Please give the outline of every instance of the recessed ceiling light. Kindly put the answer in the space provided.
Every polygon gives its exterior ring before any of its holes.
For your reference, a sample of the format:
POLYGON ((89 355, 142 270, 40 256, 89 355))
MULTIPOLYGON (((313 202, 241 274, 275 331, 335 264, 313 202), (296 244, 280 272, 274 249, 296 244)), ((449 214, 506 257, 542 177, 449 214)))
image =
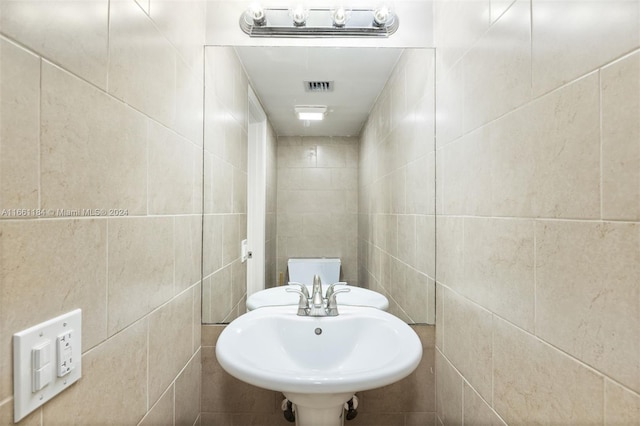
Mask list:
POLYGON ((327 110, 327 106, 296 106, 295 109, 296 114, 299 120, 318 121, 323 120, 326 114, 327 110))

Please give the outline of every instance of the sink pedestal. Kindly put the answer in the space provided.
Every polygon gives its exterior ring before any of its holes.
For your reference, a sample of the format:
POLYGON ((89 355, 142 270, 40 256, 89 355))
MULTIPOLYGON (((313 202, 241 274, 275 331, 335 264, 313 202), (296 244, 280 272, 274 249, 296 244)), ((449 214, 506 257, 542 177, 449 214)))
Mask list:
POLYGON ((287 392, 283 394, 296 406, 296 426, 342 426, 344 423, 344 404, 352 398, 354 392, 330 394, 311 394, 291 393, 287 392))

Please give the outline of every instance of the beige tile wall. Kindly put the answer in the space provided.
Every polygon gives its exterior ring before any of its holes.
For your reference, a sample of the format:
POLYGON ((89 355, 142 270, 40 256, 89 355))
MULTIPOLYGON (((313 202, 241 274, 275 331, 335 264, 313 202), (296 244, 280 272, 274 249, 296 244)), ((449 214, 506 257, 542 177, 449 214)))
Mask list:
POLYGON ((234 50, 228 47, 206 47, 205 52, 205 119, 204 142, 204 189, 203 268, 203 323, 229 322, 244 311, 244 300, 246 296, 246 265, 240 262, 240 241, 246 238, 247 160, 247 114, 248 80, 234 50))
POLYGON ((0 424, 11 424, 13 416, 12 382, 12 333, 76 308, 83 309, 83 376, 80 381, 26 418, 21 424, 194 424, 199 420, 200 370, 200 283, 202 184, 202 75, 205 5, 199 2, 146 0, 142 9, 134 0, 97 1, 0 1, 0 212, 0 424), (106 214, 94 215, 87 209, 107 209, 106 214), (114 374, 113 365, 125 365, 114 374), (167 351, 167 336, 171 342, 171 351, 167 351))
POLYGON ((341 278, 353 285, 358 285, 357 256, 357 222, 358 202, 357 198, 358 178, 358 139, 354 137, 301 137, 279 136, 277 147, 277 273, 283 272, 287 278, 287 259, 294 257, 339 257, 341 261, 341 278))
POLYGON ((386 86, 378 99, 360 136, 358 243, 359 275, 361 285, 385 294, 390 299, 390 312, 411 323, 432 323, 435 313, 435 163, 434 140, 434 52, 430 49, 408 49, 402 54, 386 86))
MULTIPOLYGON (((245 311, 246 289, 246 265, 240 261, 240 242, 247 237, 247 199, 248 95, 249 81, 234 49, 230 47, 206 46, 205 51, 205 113, 204 136, 204 207, 203 230, 203 307, 202 314, 204 323, 218 323, 229 322, 245 311)), ((271 125, 267 119, 267 178, 265 183, 267 191, 266 242, 265 276, 267 283, 275 282, 276 242, 276 143, 277 139, 271 125)))
MULTIPOLYGON (((215 356, 215 344, 225 325, 202 325, 202 402, 201 425, 206 426, 281 426, 292 425, 284 419, 281 408, 283 397, 282 393, 263 389, 245 383, 232 377, 221 368, 215 356)), ((345 422, 345 425, 360 426, 436 426, 435 403, 435 378, 434 369, 435 343, 435 327, 423 325, 412 326, 420 338, 423 348, 423 356, 420 365, 410 376, 394 384, 380 388, 357 393, 359 399, 358 414, 354 420, 345 422)))
POLYGON ((640 412, 640 153, 640 1, 599 1, 491 0, 470 2, 453 0, 437 2, 435 18, 437 57, 437 153, 438 187, 437 245, 437 408, 440 424, 563 424, 622 425, 638 423, 640 412))

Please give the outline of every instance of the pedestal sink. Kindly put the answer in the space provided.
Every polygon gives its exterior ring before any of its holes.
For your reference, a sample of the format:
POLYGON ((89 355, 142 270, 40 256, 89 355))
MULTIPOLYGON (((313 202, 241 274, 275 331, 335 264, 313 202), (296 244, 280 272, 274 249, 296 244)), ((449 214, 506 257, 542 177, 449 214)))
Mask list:
POLYGON ((375 308, 365 307, 340 306, 338 317, 313 317, 296 315, 296 306, 265 307, 246 313, 229 324, 221 334, 216 345, 216 356, 223 369, 233 376, 247 383, 263 388, 282 392, 296 407, 296 426, 339 426, 343 424, 343 405, 356 392, 388 385, 407 376, 417 367, 422 355, 422 346, 416 333, 406 324, 395 316, 375 308))

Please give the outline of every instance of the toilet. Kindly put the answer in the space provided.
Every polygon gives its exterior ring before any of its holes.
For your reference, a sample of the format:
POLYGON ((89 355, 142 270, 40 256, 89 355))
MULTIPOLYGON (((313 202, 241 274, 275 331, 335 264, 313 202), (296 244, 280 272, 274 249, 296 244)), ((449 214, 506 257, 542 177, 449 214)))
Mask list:
POLYGON ((323 286, 327 286, 340 281, 340 274, 341 262, 340 258, 292 258, 288 260, 289 283, 298 283, 312 286, 314 275, 319 275, 323 286))

